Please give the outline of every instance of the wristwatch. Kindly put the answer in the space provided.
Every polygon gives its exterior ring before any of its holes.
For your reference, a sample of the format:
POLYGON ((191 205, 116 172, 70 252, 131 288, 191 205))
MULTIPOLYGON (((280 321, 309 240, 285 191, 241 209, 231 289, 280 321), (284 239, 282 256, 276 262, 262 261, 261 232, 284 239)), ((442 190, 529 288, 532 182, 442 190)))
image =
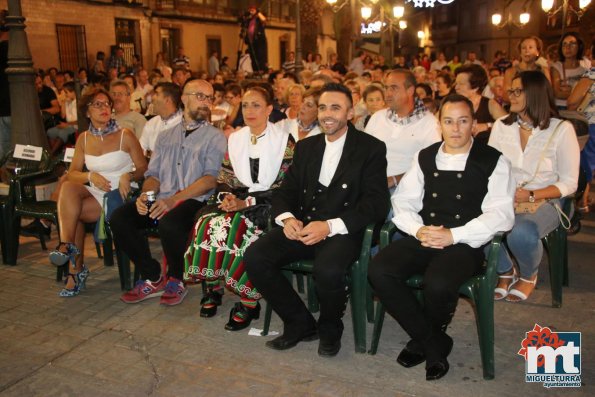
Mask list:
POLYGON ((535 196, 533 191, 530 191, 529 194, 529 201, 530 203, 534 203, 535 201, 535 196))

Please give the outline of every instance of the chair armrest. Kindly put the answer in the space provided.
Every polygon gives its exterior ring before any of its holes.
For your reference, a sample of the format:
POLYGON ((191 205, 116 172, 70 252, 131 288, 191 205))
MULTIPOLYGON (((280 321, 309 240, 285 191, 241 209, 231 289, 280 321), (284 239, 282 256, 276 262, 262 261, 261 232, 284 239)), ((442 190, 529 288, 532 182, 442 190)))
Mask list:
POLYGON ((37 178, 38 177, 48 175, 52 173, 53 172, 53 168, 48 168, 50 169, 47 169, 21 175, 17 175, 13 177, 13 180, 16 181, 22 182, 37 178))
POLYGON ((372 242, 375 226, 374 222, 367 225, 364 233, 359 259, 360 263, 369 263, 372 242))
POLYGON ((397 229, 396 225, 391 221, 387 221, 382 227, 380 233, 380 249, 384 248, 390 244, 392 237, 397 230, 397 229))

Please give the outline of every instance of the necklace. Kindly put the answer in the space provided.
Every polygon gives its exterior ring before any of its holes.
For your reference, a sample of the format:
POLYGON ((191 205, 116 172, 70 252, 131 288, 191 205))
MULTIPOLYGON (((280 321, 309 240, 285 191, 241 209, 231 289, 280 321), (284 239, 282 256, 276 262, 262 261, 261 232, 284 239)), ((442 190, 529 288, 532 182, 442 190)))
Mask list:
POLYGON ((251 139, 251 143, 252 145, 256 145, 259 139, 260 139, 266 135, 266 133, 264 133, 258 136, 253 135, 255 134, 251 134, 250 139, 251 139))
POLYGON ((521 129, 527 130, 531 130, 534 128, 533 123, 522 120, 520 116, 517 116, 517 122, 519 125, 521 129))

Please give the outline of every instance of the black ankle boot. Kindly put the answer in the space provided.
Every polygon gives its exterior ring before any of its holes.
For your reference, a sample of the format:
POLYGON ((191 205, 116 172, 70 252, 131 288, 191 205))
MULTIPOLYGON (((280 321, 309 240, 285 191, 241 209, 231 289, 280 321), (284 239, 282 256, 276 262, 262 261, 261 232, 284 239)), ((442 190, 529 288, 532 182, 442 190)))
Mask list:
POLYGON ((226 330, 235 331, 241 330, 247 328, 250 324, 253 319, 258 319, 260 314, 261 307, 258 301, 255 308, 248 308, 238 301, 234 306, 230 312, 229 319, 228 323, 224 326, 226 330))

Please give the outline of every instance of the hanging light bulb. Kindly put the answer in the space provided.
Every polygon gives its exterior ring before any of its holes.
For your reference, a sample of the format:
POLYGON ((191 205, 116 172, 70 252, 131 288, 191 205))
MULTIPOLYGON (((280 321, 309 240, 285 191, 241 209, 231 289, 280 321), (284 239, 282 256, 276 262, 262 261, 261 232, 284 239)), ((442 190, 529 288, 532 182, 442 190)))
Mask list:
POLYGON ((393 9, 393 14, 395 18, 399 19, 403 17, 404 13, 404 7, 402 6, 395 6, 393 9))
POLYGON ((407 28, 407 21, 403 20, 400 20, 399 23, 399 27, 402 31, 403 30, 407 28))
POLYGON ((369 7, 365 6, 361 8, 361 15, 363 19, 367 19, 371 17, 372 11, 373 10, 369 7))
POLYGON ((502 15, 498 13, 494 13, 491 18, 492 20, 492 24, 497 26, 498 24, 499 26, 502 20, 502 15))
POLYGON ((541 6, 543 10, 547 13, 548 12, 552 9, 554 4, 554 0, 542 0, 541 2, 541 6))
POLYGON ((526 12, 525 12, 521 14, 520 14, 519 18, 519 22, 523 25, 527 24, 530 20, 530 14, 526 12))

